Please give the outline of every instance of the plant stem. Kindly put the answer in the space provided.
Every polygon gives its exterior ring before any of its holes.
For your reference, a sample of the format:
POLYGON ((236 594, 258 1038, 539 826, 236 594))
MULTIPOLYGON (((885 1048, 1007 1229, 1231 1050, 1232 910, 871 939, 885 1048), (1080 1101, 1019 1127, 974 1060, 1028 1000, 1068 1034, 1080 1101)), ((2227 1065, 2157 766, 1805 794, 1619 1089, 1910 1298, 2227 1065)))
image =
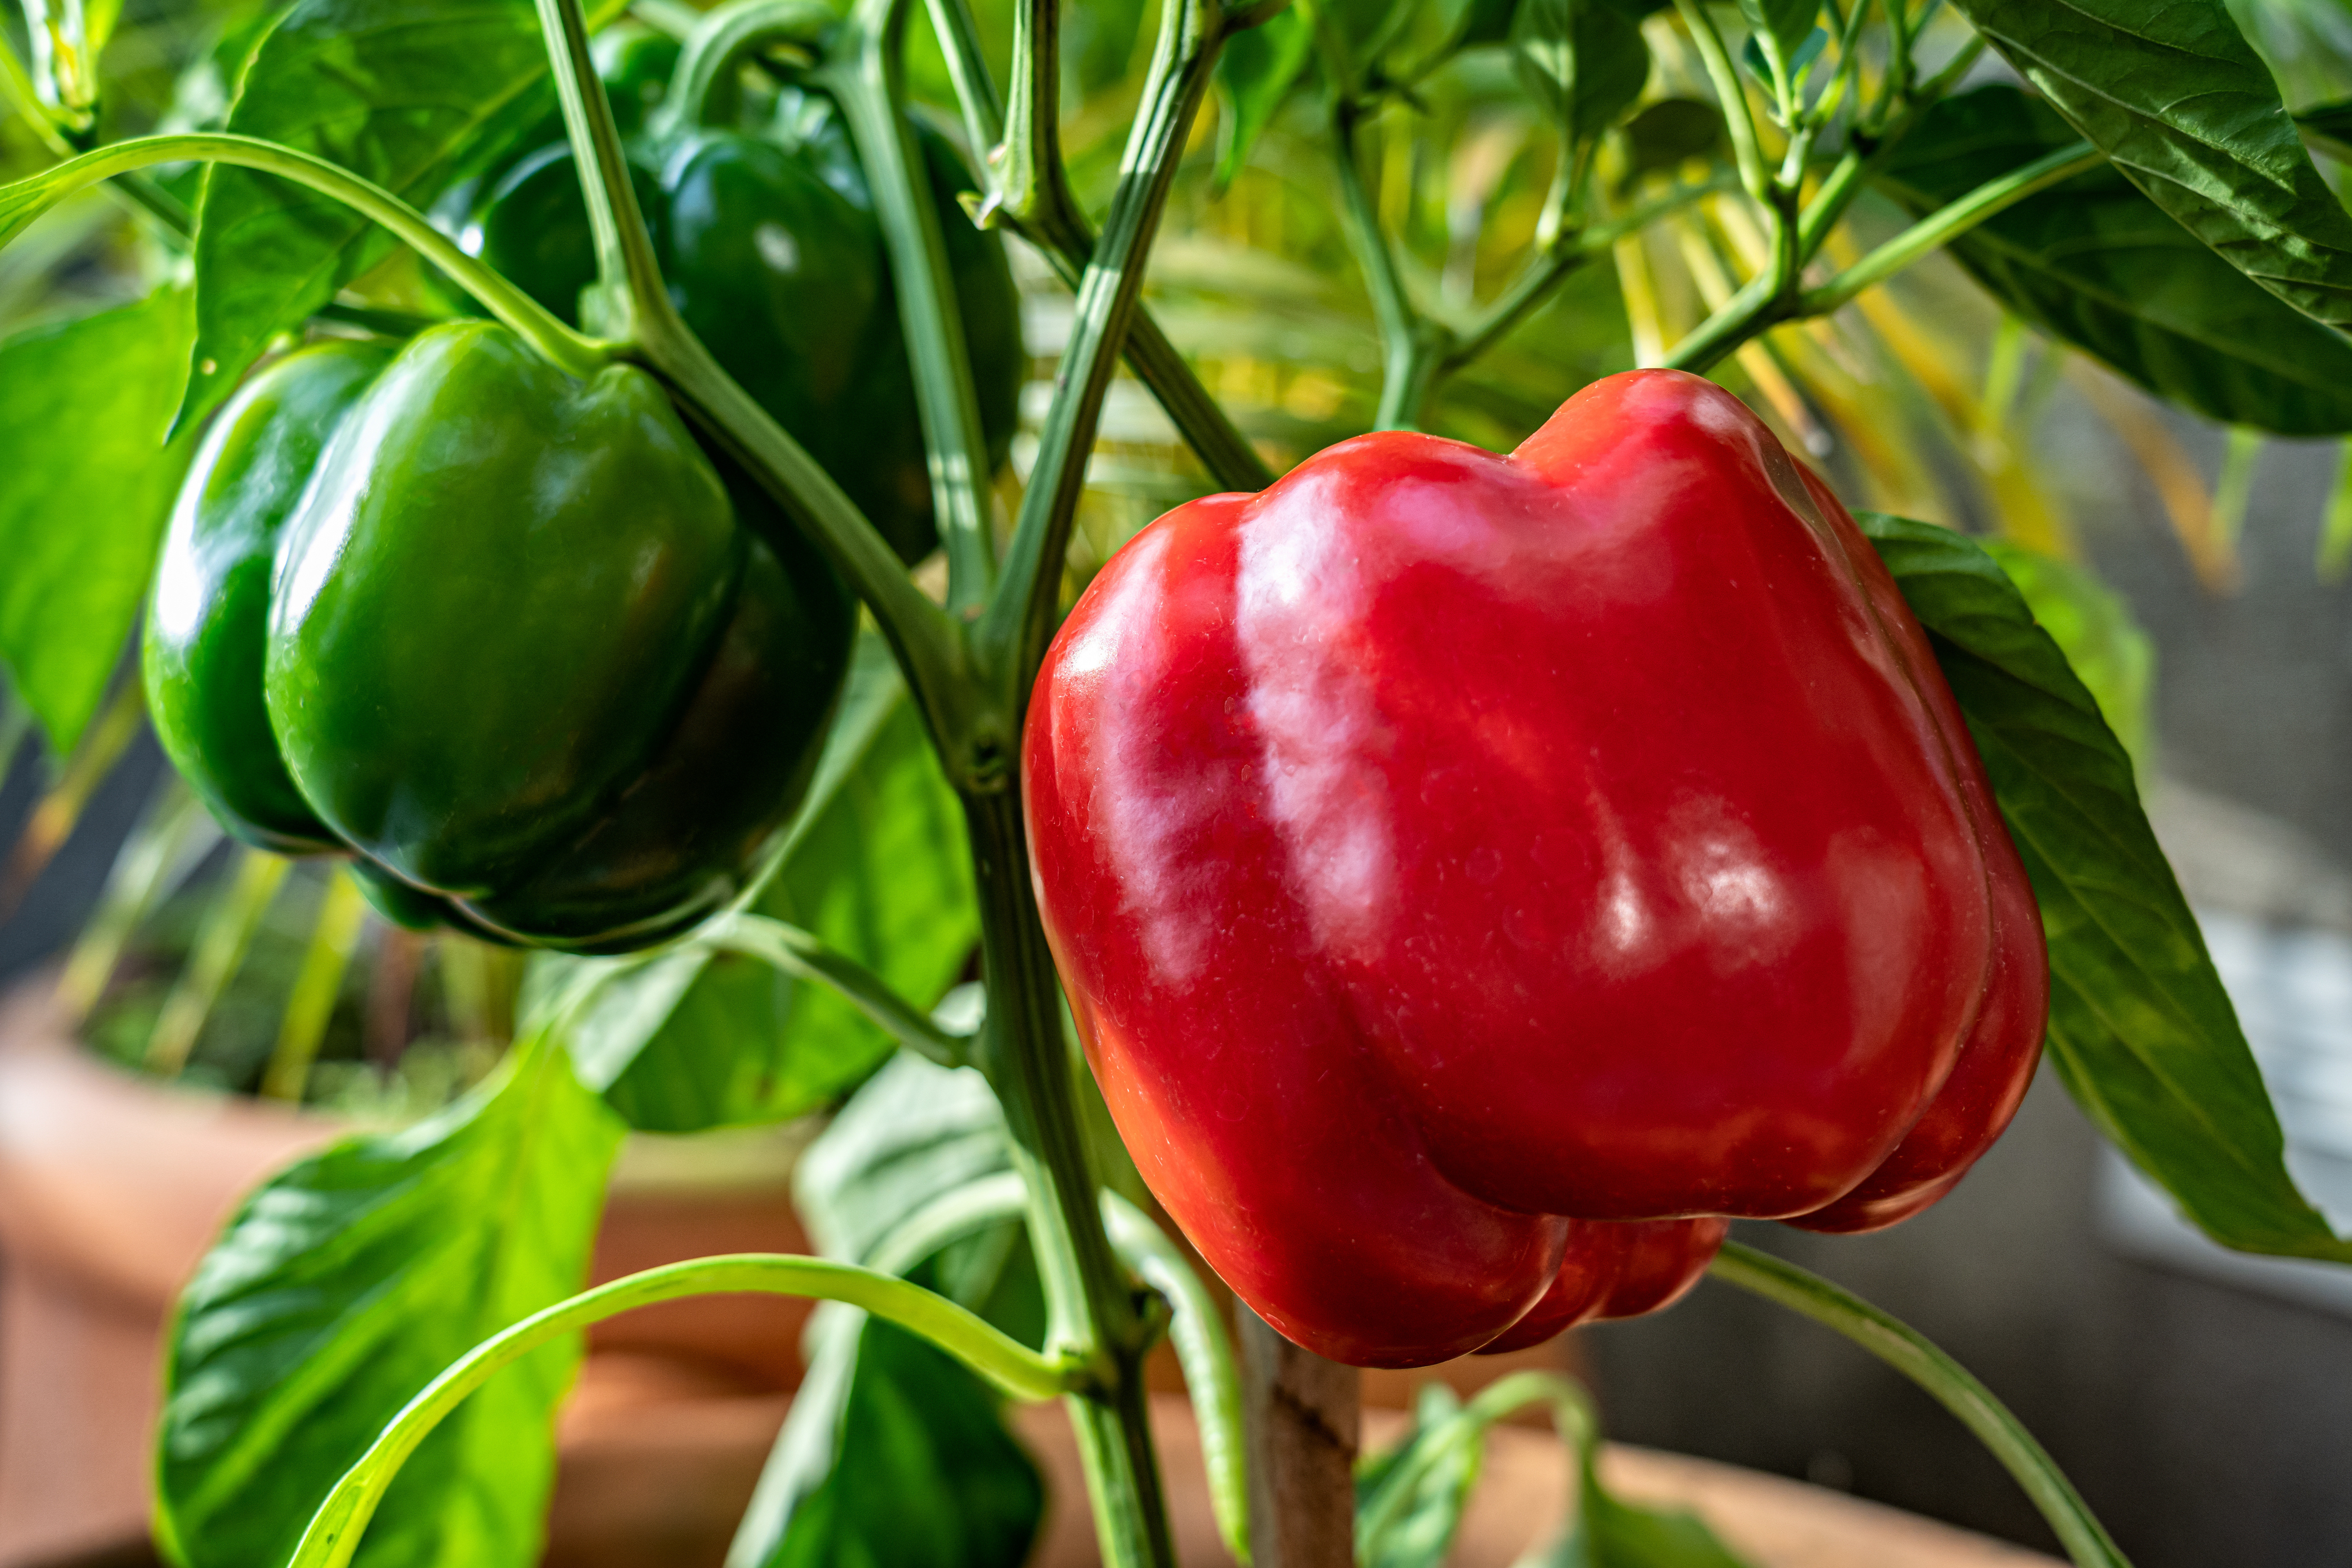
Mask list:
POLYGON ((1979 1381, 1917 1331, 1842 1289, 1797 1267, 1738 1243, 1727 1243, 1708 1270, 1717 1277, 1775 1302, 1836 1331, 1910 1379, 1955 1415, 2011 1473, 2048 1521, 2078 1568, 2129 1568, 2126 1560, 2050 1456, 1979 1381))
POLYGON ((955 1357, 1011 1398, 1032 1401, 1054 1398, 1072 1384, 1068 1369, 1030 1350, 947 1298, 876 1269, 797 1255, 740 1254, 698 1258, 629 1275, 537 1312, 485 1342, 441 1373, 404 1406, 337 1483, 312 1520, 295 1552, 291 1568, 347 1568, 370 1520, 404 1460, 456 1407, 499 1372, 542 1344, 626 1311, 670 1300, 722 1293, 763 1293, 846 1302, 921 1336, 955 1357))
POLYGON ((1393 248, 1382 230, 1358 163, 1355 133, 1360 111, 1350 100, 1339 96, 1333 104, 1332 147, 1335 173, 1341 190, 1344 227, 1372 300, 1383 347, 1384 367, 1381 395, 1374 425, 1377 429, 1417 429, 1429 397, 1454 346, 1450 333, 1441 324, 1423 318, 1412 304, 1393 248))
POLYGON ((697 942, 761 960, 783 973, 824 985, 836 993, 898 1043, 944 1067, 966 1066, 967 1042, 939 1026, 901 997, 880 976, 801 928, 765 916, 739 912, 722 917, 698 935, 697 942))
POLYGON ((480 300, 498 319, 521 335, 551 361, 576 375, 590 376, 610 361, 610 350, 575 331, 479 260, 464 253, 424 216, 388 191, 323 159, 268 141, 230 133, 187 133, 134 139, 108 145, 0 189, 0 245, 61 198, 95 183, 154 164, 194 161, 222 163, 280 175, 341 202, 384 227, 480 300))
POLYGON ((1690 33, 1718 100, 1743 185, 1759 205, 1768 205, 1769 179, 1759 143, 1752 109, 1720 34, 1701 0, 1675 0, 1675 9, 1690 33))
POLYGON ((994 587, 996 563, 990 519, 990 467, 953 273, 946 253, 927 162, 899 106, 904 98, 903 32, 908 0, 859 0, 835 62, 823 76, 845 110, 867 179, 890 258, 890 272, 918 395, 938 531, 948 555, 950 612, 961 615, 986 603, 994 587))
POLYGON ((2008 174, 1984 184, 1886 241, 1821 288, 1807 291, 1800 307, 1804 315, 1826 313, 2011 205, 2107 161, 2105 153, 2086 142, 2048 154, 2008 174))
POLYGON ((964 796, 979 895, 988 1013, 982 1032, 982 1064, 1003 1109, 1014 1160, 1029 1193, 1029 1230, 1048 1307, 1047 1352, 1087 1366, 1090 1383, 1068 1397, 1108 1568, 1174 1568, 1172 1541, 1150 1428, 1141 1363, 1146 1348, 1139 1317, 1105 1229, 1064 1037, 1058 984, 1030 881, 1021 805, 1016 790, 964 796))
POLYGON ((637 318, 652 311, 655 300, 668 304, 650 237, 639 211, 618 129, 594 66, 586 20, 579 0, 536 0, 589 214, 598 265, 598 294, 606 336, 624 342, 634 341, 637 318))
MULTIPOLYGON (((1064 357, 1000 586, 973 631, 978 658, 1016 720, 1056 618, 1063 563, 1103 404, 1139 295, 1146 259, 1196 111, 1205 94, 1222 37, 1222 16, 1215 0, 1167 0, 1153 65, 1126 150, 1106 226, 1078 289, 1072 338, 1064 357)), ((1007 143, 1007 164, 1027 162, 1018 118, 1007 143)))

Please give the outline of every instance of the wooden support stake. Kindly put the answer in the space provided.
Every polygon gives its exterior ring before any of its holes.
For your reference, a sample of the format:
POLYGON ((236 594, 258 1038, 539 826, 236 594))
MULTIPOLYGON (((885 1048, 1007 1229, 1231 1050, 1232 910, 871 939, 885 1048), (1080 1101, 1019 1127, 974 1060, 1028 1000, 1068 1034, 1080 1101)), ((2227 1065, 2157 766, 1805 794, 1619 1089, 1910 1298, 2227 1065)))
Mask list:
POLYGON ((1289 1342, 1243 1304, 1235 1302, 1249 1468, 1253 1568, 1353 1568, 1353 1468, 1359 1447, 1360 1374, 1357 1369, 1325 1360, 1289 1342))

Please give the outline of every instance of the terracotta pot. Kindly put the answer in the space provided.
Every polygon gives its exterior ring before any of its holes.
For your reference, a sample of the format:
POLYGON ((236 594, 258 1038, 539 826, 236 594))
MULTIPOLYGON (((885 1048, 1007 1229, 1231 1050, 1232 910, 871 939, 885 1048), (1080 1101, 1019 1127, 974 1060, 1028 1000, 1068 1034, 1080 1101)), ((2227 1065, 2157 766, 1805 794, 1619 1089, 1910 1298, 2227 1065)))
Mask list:
MULTIPOLYGON (((105 1067, 74 1047, 55 1025, 46 978, 18 987, 0 1002, 0 1568, 20 1568, 142 1537, 150 1510, 148 1434, 157 1404, 161 1333, 171 1301, 241 1196, 271 1170, 352 1130, 342 1122, 261 1102, 173 1089, 105 1067)), ((686 1528, 699 1542, 720 1500, 739 1510, 799 1373, 798 1344, 807 1304, 774 1297, 722 1297, 662 1305, 600 1325, 562 1426, 563 1469, 551 1526, 551 1560, 593 1563, 616 1516, 636 1521, 638 1543, 651 1546, 686 1528), (626 1455, 651 1446, 684 1460, 656 1482, 631 1467, 626 1455)), ((690 1141, 635 1140, 624 1157, 596 1247, 597 1279, 711 1252, 806 1250, 787 1186, 793 1147, 772 1134, 690 1141)), ((639 1561, 685 1562, 657 1552, 639 1561)))
MULTIPOLYGON (((139 1568, 146 1563, 148 1428, 157 1402, 158 1342, 169 1302, 242 1194, 276 1166, 347 1131, 341 1123, 263 1104, 173 1089, 99 1065, 62 1038, 38 983, 0 1003, 0 1568, 139 1568)), ((547 1568, 717 1568, 791 1399, 805 1306, 779 1299, 735 1297, 670 1304, 603 1324, 560 1424, 561 1468, 551 1514, 547 1568)), ((1816 1488, 1674 1456, 1616 1447, 1607 1458, 1611 1480, 1633 1498, 1693 1506, 1759 1568, 2031 1568, 2049 1560, 1816 1488)), ((598 1279, 713 1251, 805 1249, 787 1194, 791 1146, 765 1134, 739 1140, 636 1141, 625 1159, 597 1246, 598 1279)), ((1504 1568, 1565 1517, 1565 1464, 1549 1433, 1509 1426, 1496 1433, 1453 1563, 1460 1568, 1504 1568)), ((1020 1410, 1015 1425, 1047 1472, 1051 1510, 1032 1568, 1078 1568, 1097 1561, 1074 1441, 1059 1407, 1020 1410)), ((1216 1539, 1192 1414, 1180 1394, 1161 1392, 1152 1401, 1181 1561, 1190 1568, 1230 1563, 1216 1539)), ((1436 1375, 1465 1393, 1519 1365, 1575 1365, 1571 1341, 1508 1357, 1471 1358, 1422 1373, 1368 1375, 1368 1404, 1403 1404, 1416 1382, 1436 1375)), ((1401 1410, 1369 1409, 1366 1440, 1391 1443, 1406 1420, 1401 1410)), ((1178 1387, 1172 1365, 1160 1364, 1154 1388, 1178 1387)))

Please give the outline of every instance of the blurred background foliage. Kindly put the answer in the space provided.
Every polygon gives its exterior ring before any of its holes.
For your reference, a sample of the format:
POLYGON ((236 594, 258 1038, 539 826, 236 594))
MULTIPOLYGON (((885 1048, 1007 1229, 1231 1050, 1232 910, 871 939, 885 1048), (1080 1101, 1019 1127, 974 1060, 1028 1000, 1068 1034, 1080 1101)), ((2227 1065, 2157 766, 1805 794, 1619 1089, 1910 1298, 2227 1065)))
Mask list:
MULTIPOLYGON (((1952 259, 1936 257, 1829 317, 1782 328, 1744 348, 1717 374, 1830 477, 1848 502, 1990 534, 2147 770, 2150 647, 2084 557, 2075 502, 2119 464, 2145 471, 2161 505, 2139 547, 2179 552, 2211 594, 2239 584, 2238 543, 2264 436, 2233 429, 2213 476, 2182 447, 2179 422, 2128 381, 2008 314, 1952 259), (2088 420, 2111 433, 2102 450, 2049 437, 2088 420)), ((236 1088, 395 1113, 436 1102, 478 1076, 511 1027, 520 964, 457 937, 412 938, 356 912, 339 876, 232 855, 165 780, 125 849, 77 961, 93 1038, 111 1057, 236 1088)), ((1329 98, 1302 19, 1288 13, 1235 42, 1181 172, 1151 266, 1147 301, 1276 471, 1372 425, 1383 366, 1374 304, 1344 226, 1329 98)), ((1743 198, 1721 188, 1724 131, 1694 50, 1672 10, 1635 4, 1649 70, 1595 150, 1580 221, 1590 226, 1677 192, 1692 199, 1576 270, 1487 353, 1442 382, 1425 422, 1435 433, 1507 450, 1596 376, 1652 363, 1762 264, 1764 241, 1743 198)), ((1415 301, 1458 327, 1507 289, 1541 239, 1562 153, 1557 120, 1512 41, 1510 0, 1347 0, 1345 25, 1372 65, 1380 104, 1355 127, 1360 169, 1415 301)), ((99 138, 223 124, 242 62, 279 10, 247 0, 125 0, 100 58, 99 138)), ((98 189, 73 199, 0 253, 0 338, 137 298, 185 268, 179 245, 117 195, 98 189)), ((1069 564, 1071 593, 1146 521, 1211 486, 1149 394, 1122 373, 1106 408, 1069 564)), ((1091 214, 1107 203, 1155 37, 1157 8, 1135 1, 1071 5, 1064 29, 1063 130, 1074 186, 1091 214)), ((68 837, 108 771, 142 743, 136 674, 125 664, 108 706, 67 757, 49 756, 19 704, 0 700, 0 767, 39 778, 41 798, 0 868, 1 922, 68 837)), ((2233 0, 2335 180, 2352 143, 2352 11, 2338 0, 2233 0)), ((1000 503, 1009 524, 1072 312, 1069 295, 1038 257, 1013 240, 1034 377, 1000 503)), ((353 283, 345 304, 415 310, 439 299, 404 251, 353 283)), ((914 94, 950 134, 961 134, 944 59, 919 18, 908 66, 914 94)), ((1858 203, 1825 258, 1847 262, 1908 221, 1895 202, 1874 193, 1858 203)), ((2352 488, 2337 484, 2312 570, 2332 581, 2352 565, 2352 488)), ((55 156, 14 116, 0 120, 0 179, 27 174, 55 156)), ((1010 0, 979 0, 980 30, 1000 81, 1010 74, 1010 0)), ((1920 64, 1933 71, 1968 42, 1966 24, 1938 12, 1918 40, 1920 64)), ((958 906, 926 932, 925 988, 956 978, 941 953, 969 920, 958 906)), ((908 897, 968 899, 955 879, 916 876, 908 897)), ((638 16, 673 29, 692 14, 671 0, 649 0, 638 16)), ((184 168, 160 182, 185 201, 199 172, 184 168)), ((1968 83, 2014 80, 1988 55, 1968 83)), ((930 846, 954 855, 936 796, 930 846)), ((803 1086, 815 1099, 845 1089, 855 1074, 803 1086)), ((13 8, 5 23, 20 59, 30 44, 13 8)), ((868 1040, 844 1059, 870 1066, 880 1055, 868 1040)), ((901 913, 860 916, 877 931, 901 913)))

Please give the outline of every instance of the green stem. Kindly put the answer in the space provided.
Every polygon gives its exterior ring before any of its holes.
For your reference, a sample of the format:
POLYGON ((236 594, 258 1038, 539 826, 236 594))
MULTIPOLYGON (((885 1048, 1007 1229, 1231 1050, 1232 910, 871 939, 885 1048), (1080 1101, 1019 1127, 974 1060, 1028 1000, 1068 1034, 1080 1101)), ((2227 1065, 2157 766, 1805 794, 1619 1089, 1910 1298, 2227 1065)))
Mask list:
POLYGON ((404 1406, 339 1481, 315 1514, 297 1550, 290 1568, 347 1568, 371 1519, 407 1457, 462 1401, 504 1368, 542 1344, 630 1310, 683 1298, 724 1293, 763 1293, 846 1302, 929 1340, 1014 1400, 1041 1401, 1064 1394, 1073 1384, 1069 1369, 1027 1348, 945 1297, 875 1269, 800 1256, 742 1254, 694 1259, 628 1276, 535 1313, 481 1344, 441 1373, 404 1406))
POLYGON ((749 912, 724 916, 697 934, 698 942, 755 958, 786 973, 824 985, 836 993, 895 1040, 940 1065, 951 1068, 967 1065, 968 1041, 937 1026, 870 970, 799 927, 749 912))
POLYGON ((990 519, 990 468, 965 331, 926 160, 900 105, 904 100, 903 34, 908 0, 859 0, 837 61, 824 75, 847 118, 883 230, 924 433, 936 522, 950 563, 948 607, 954 615, 977 610, 993 592, 996 563, 990 519))
POLYGON ((2078 1568, 2128 1568, 2127 1561, 2048 1454, 1979 1381, 1914 1329, 1840 1288, 1797 1267, 1740 1244, 1727 1242, 1709 1269, 1713 1275, 1833 1329, 1908 1378, 1953 1413, 2012 1475, 2047 1521, 2078 1568))
POLYGON ((1383 348, 1383 382, 1374 427, 1381 429, 1416 429, 1454 346, 1450 333, 1439 323, 1425 319, 1413 306, 1392 245, 1383 231, 1359 164, 1356 140, 1359 111, 1350 100, 1340 97, 1334 102, 1331 132, 1334 170, 1341 190, 1343 226, 1372 300, 1383 348))
POLYGON ((690 31, 660 113, 658 139, 665 140, 683 129, 724 124, 734 120, 738 100, 735 86, 746 58, 780 40, 812 50, 838 19, 824 0, 732 0, 705 15, 690 31))
POLYGON ((592 376, 610 357, 607 348, 581 335, 477 258, 467 256, 417 212, 387 191, 323 159, 267 141, 229 133, 187 133, 129 140, 79 156, 0 190, 0 245, 64 196, 103 180, 155 164, 195 161, 222 163, 280 175, 343 203, 387 229, 474 296, 552 362, 576 375, 592 376))
POLYGON ((1047 1351, 1088 1366, 1090 1384, 1069 1399, 1106 1564, 1112 1568, 1173 1568, 1172 1539, 1150 1430, 1141 1363, 1147 1346, 1136 1302, 1125 1284, 1106 1230, 1063 1031, 1058 985, 1029 876, 1019 793, 999 790, 964 798, 979 893, 988 1014, 982 1031, 984 1068, 1003 1109, 1014 1162, 1029 1196, 1029 1228, 1048 1308, 1047 1351))
POLYGON ((1759 203, 1768 205, 1769 182, 1749 101, 1720 34, 1701 0, 1675 0, 1676 10, 1692 37, 1719 102, 1743 185, 1759 203))
POLYGON ((1776 325, 1833 311, 1859 294, 2013 205, 2102 163, 2106 155, 2084 143, 2052 153, 2019 170, 1980 186, 1895 237, 1820 288, 1794 293, 1775 290, 1778 271, 1751 279, 1682 341, 1666 360, 1667 366, 1703 374, 1738 348, 1776 325))
POLYGON ((650 236, 637 205, 619 131, 594 66, 586 19, 578 0, 537 0, 538 10, 591 221, 599 272, 598 302, 606 335, 625 342, 634 341, 638 320, 669 307, 650 236))
POLYGON ((1063 563, 1102 407, 1143 282, 1144 264, 1199 105, 1206 92, 1222 37, 1217 0, 1166 0, 1158 47, 1101 237, 1079 286, 1073 326, 999 588, 974 629, 978 654, 1016 721, 1057 617, 1063 563))
POLYGON ((2015 204, 2105 162, 2106 154, 2086 142, 2052 153, 2006 175, 1981 185, 1888 240, 1827 283, 1803 294, 1797 314, 1825 314, 2015 204))
MULTIPOLYGON (((1015 140, 1005 141, 1004 108, 982 52, 977 24, 967 0, 928 0, 975 150, 999 149, 989 160, 992 182, 999 187, 983 206, 983 218, 1011 226, 1039 251, 1065 285, 1076 292, 1095 253, 1095 237, 1056 167, 1035 172, 1037 127, 1051 111, 1029 102, 1027 129, 1015 140), (1007 172, 1017 167, 1027 172, 1021 211, 1003 189, 1007 172)), ((1226 489, 1256 491, 1271 485, 1276 477, 1194 374, 1146 306, 1137 303, 1122 349, 1129 367, 1150 391, 1216 483, 1226 489)), ((1045 73, 1033 69, 1024 80, 1043 79, 1045 73)))

